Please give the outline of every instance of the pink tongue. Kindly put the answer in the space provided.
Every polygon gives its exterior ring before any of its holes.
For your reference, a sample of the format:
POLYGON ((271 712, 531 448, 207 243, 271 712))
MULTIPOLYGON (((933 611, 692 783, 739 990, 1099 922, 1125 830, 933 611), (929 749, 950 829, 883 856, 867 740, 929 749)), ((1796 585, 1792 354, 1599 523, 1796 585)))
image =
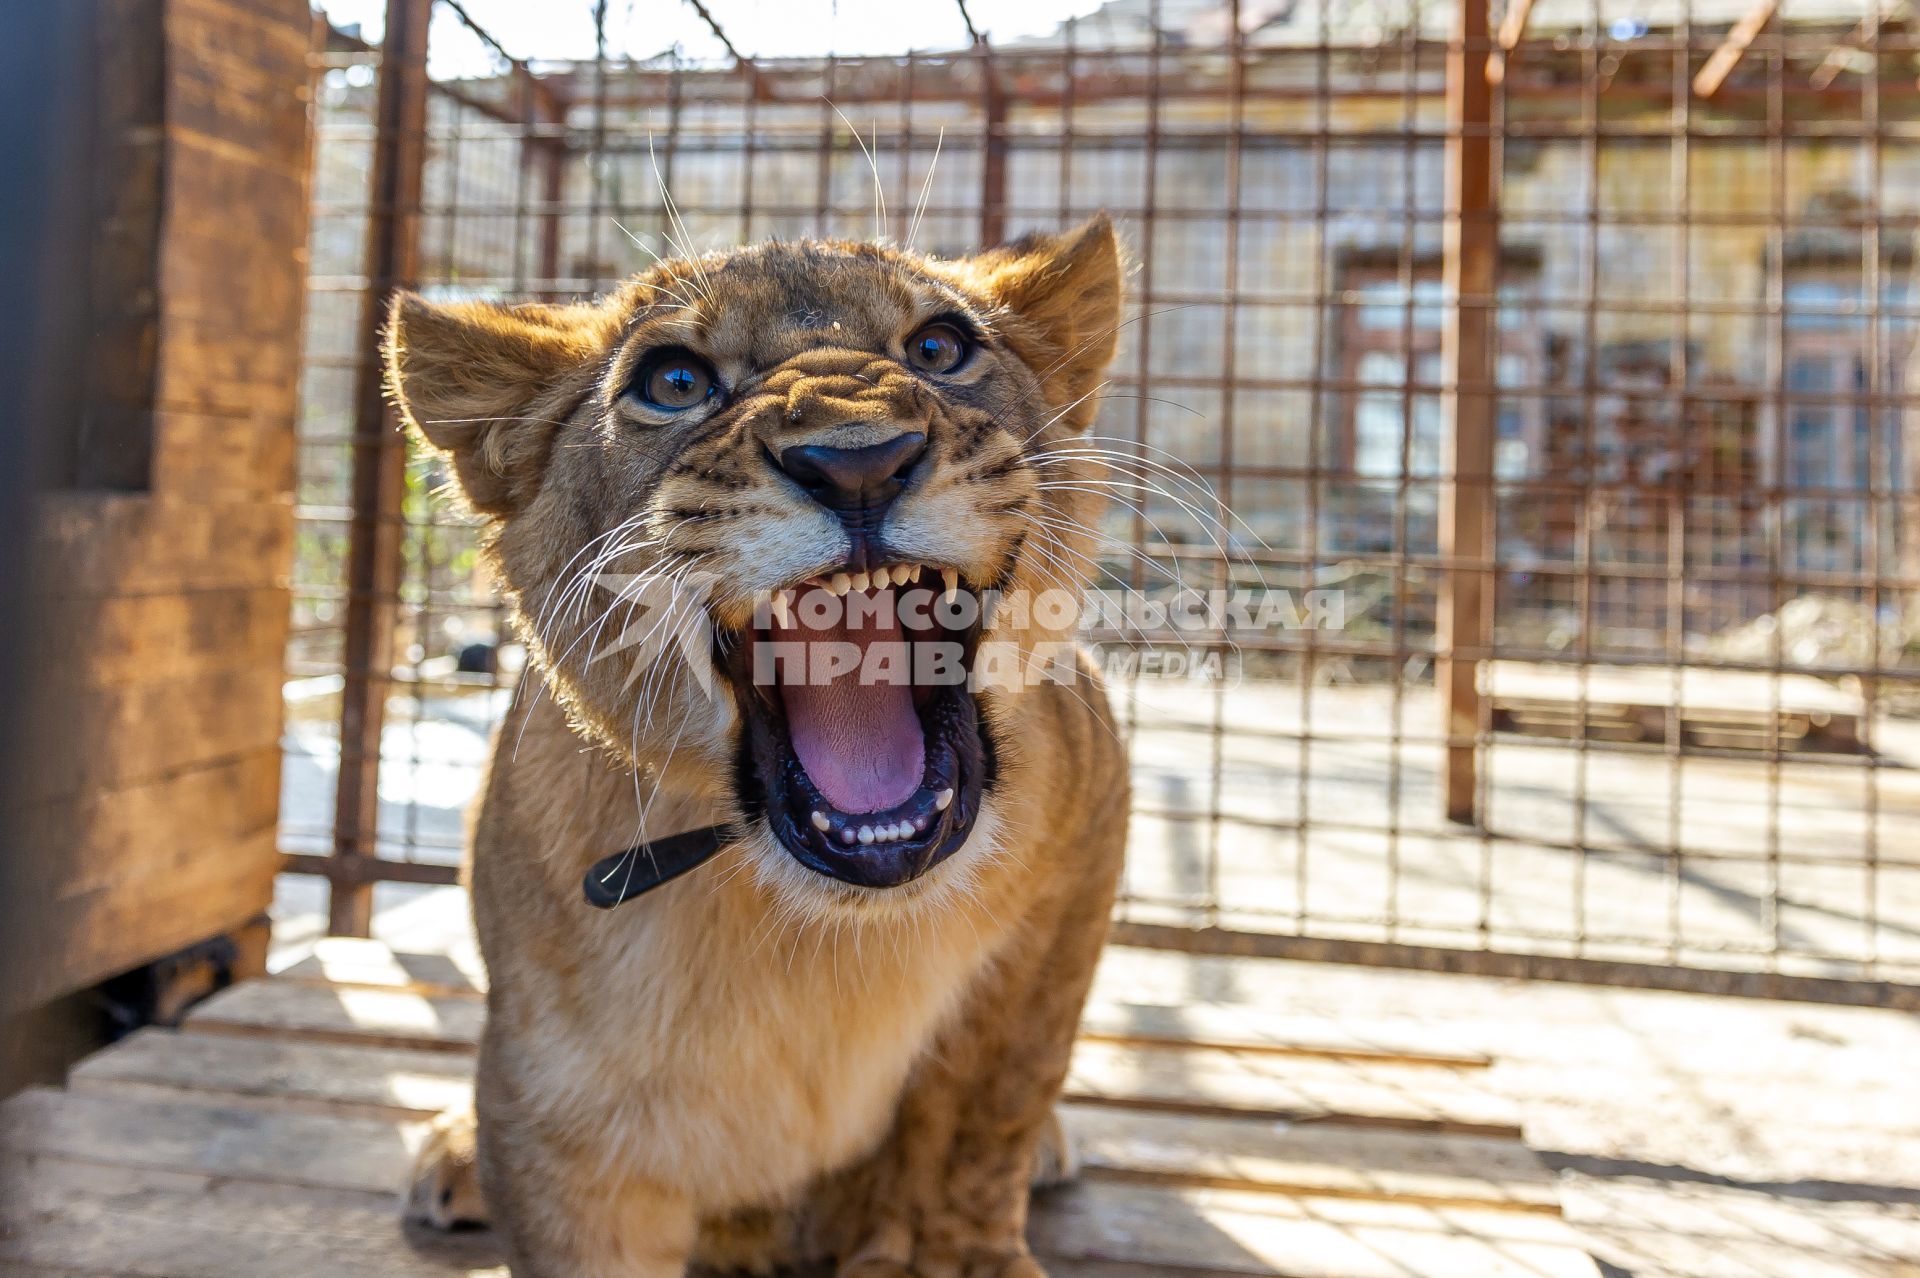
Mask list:
MULTIPOLYGON (((915 711, 906 660, 907 646, 887 591, 879 607, 850 617, 852 596, 830 600, 839 614, 833 625, 809 627, 806 608, 796 607, 793 627, 774 627, 779 640, 854 644, 862 651, 862 664, 824 684, 783 679, 782 690, 792 744, 801 764, 823 797, 842 813, 869 813, 887 810, 907 800, 920 785, 924 767, 924 735, 915 711), (869 648, 884 643, 896 659, 884 664, 887 682, 861 680, 869 648)), ((810 651, 809 670, 824 670, 826 663, 810 651)))

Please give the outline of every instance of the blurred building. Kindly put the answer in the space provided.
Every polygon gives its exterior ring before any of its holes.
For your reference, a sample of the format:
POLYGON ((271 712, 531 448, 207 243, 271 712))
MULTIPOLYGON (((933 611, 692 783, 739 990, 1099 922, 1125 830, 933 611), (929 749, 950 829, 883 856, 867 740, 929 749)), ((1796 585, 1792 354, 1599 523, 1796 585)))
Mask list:
MULTIPOLYGON (((1380 623, 1418 637, 1431 628, 1432 587, 1413 561, 1436 553, 1441 443, 1444 42, 1455 21, 1451 4, 1244 3, 1241 69, 1222 53, 1226 8, 1206 0, 1116 0, 1044 39, 981 50, 759 64, 754 75, 662 57, 609 67, 540 65, 543 106, 518 72, 444 83, 434 99, 422 273, 436 292, 495 297, 588 295, 671 251, 779 235, 876 233, 875 177, 888 203, 884 233, 941 254, 1110 209, 1140 258, 1136 308, 1098 431, 1167 450, 1205 477, 1264 541, 1317 568, 1393 577, 1380 623), (1003 147, 1003 202, 985 217, 986 168, 1003 147)), ((1899 610, 1877 580, 1920 576, 1914 521, 1920 426, 1904 408, 1914 332, 1913 224, 1920 207, 1920 109, 1905 5, 1874 25, 1830 0, 1790 6, 1709 98, 1675 91, 1748 8, 1743 0, 1621 7, 1539 0, 1498 95, 1501 243, 1496 460, 1503 641, 1659 656, 1677 632, 1699 645, 1813 587, 1874 613, 1899 610), (1701 565, 1712 580, 1669 582, 1701 565)), ((305 429, 322 438, 347 433, 359 294, 323 285, 357 271, 367 148, 347 127, 367 119, 371 72, 349 66, 326 75, 313 259, 305 429)), ((312 503, 338 503, 348 453, 308 451, 302 479, 312 503)), ((1152 501, 1147 540, 1198 537, 1177 505, 1152 501)), ((471 569, 448 547, 445 586, 464 589, 471 569)), ((450 653, 470 630, 420 637, 450 653)), ((337 553, 317 534, 302 554, 337 553)))

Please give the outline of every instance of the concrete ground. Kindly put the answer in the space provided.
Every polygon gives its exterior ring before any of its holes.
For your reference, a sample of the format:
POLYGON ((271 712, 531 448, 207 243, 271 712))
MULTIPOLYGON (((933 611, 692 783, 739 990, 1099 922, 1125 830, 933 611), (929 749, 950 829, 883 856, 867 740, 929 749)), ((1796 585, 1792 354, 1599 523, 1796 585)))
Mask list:
MULTIPOLYGON (((1633 753, 1504 733, 1485 749, 1486 797, 1482 830, 1444 821, 1438 785, 1441 757, 1434 691, 1421 683, 1312 686, 1264 680, 1219 689, 1180 680, 1144 680, 1117 699, 1134 761, 1135 815, 1126 887, 1135 919, 1219 923, 1245 929, 1749 969, 1771 966, 1799 974, 1920 980, 1920 720, 1883 717, 1872 725, 1876 754, 1810 755, 1785 762, 1633 753)), ((391 704, 381 788, 384 856, 456 864, 464 812, 475 793, 506 692, 395 698, 391 704)), ((282 835, 288 850, 326 850, 338 749, 325 695, 290 704, 282 835)))

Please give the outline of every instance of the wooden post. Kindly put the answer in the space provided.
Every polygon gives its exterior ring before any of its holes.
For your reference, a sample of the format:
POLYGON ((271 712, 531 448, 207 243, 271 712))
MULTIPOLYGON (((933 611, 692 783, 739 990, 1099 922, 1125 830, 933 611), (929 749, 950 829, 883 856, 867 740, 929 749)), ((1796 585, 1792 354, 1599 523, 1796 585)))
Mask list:
POLYGON ((391 678, 393 637, 402 560, 402 521, 406 444, 384 396, 378 346, 391 294, 417 279, 418 231, 425 152, 428 24, 433 0, 389 0, 376 101, 376 138, 370 190, 367 261, 368 286, 358 343, 351 531, 347 555, 339 773, 336 796, 329 927, 334 934, 367 936, 371 925, 372 884, 364 863, 375 855, 379 803, 378 782, 385 702, 391 678))
POLYGON ((1450 301, 1443 334, 1443 399, 1448 429, 1439 519, 1439 547, 1443 568, 1437 609, 1436 678, 1446 735, 1444 790, 1446 816, 1467 824, 1477 821, 1477 740, 1483 718, 1478 675, 1487 642, 1493 503, 1493 348, 1496 324, 1498 225, 1493 184, 1487 0, 1462 0, 1448 61, 1444 257, 1445 290, 1450 301))

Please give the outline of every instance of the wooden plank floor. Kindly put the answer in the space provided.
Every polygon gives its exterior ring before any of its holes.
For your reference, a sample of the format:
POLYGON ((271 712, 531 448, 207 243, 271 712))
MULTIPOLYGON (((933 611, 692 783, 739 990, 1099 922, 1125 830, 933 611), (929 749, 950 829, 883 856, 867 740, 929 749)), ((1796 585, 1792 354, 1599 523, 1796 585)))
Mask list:
MULTIPOLYGON (((1296 1278, 1595 1278, 1597 1269, 1561 1219, 1552 1177, 1520 1140, 1514 1103, 1492 1086, 1487 1055, 1414 1022, 1348 1026, 1330 1019, 1097 1000, 1089 1008, 1062 1112, 1085 1162, 1078 1184, 1037 1197, 1029 1236, 1059 1278, 1268 1275, 1296 1278)), ((401 1230, 396 1194, 428 1117, 467 1096, 482 1005, 478 972, 444 955, 395 955, 376 942, 330 941, 289 972, 225 992, 194 1011, 180 1030, 145 1030, 83 1062, 64 1089, 34 1089, 0 1109, 14 1193, 0 1273, 167 1278, 342 1278, 504 1273, 489 1234, 432 1237, 401 1230)))

